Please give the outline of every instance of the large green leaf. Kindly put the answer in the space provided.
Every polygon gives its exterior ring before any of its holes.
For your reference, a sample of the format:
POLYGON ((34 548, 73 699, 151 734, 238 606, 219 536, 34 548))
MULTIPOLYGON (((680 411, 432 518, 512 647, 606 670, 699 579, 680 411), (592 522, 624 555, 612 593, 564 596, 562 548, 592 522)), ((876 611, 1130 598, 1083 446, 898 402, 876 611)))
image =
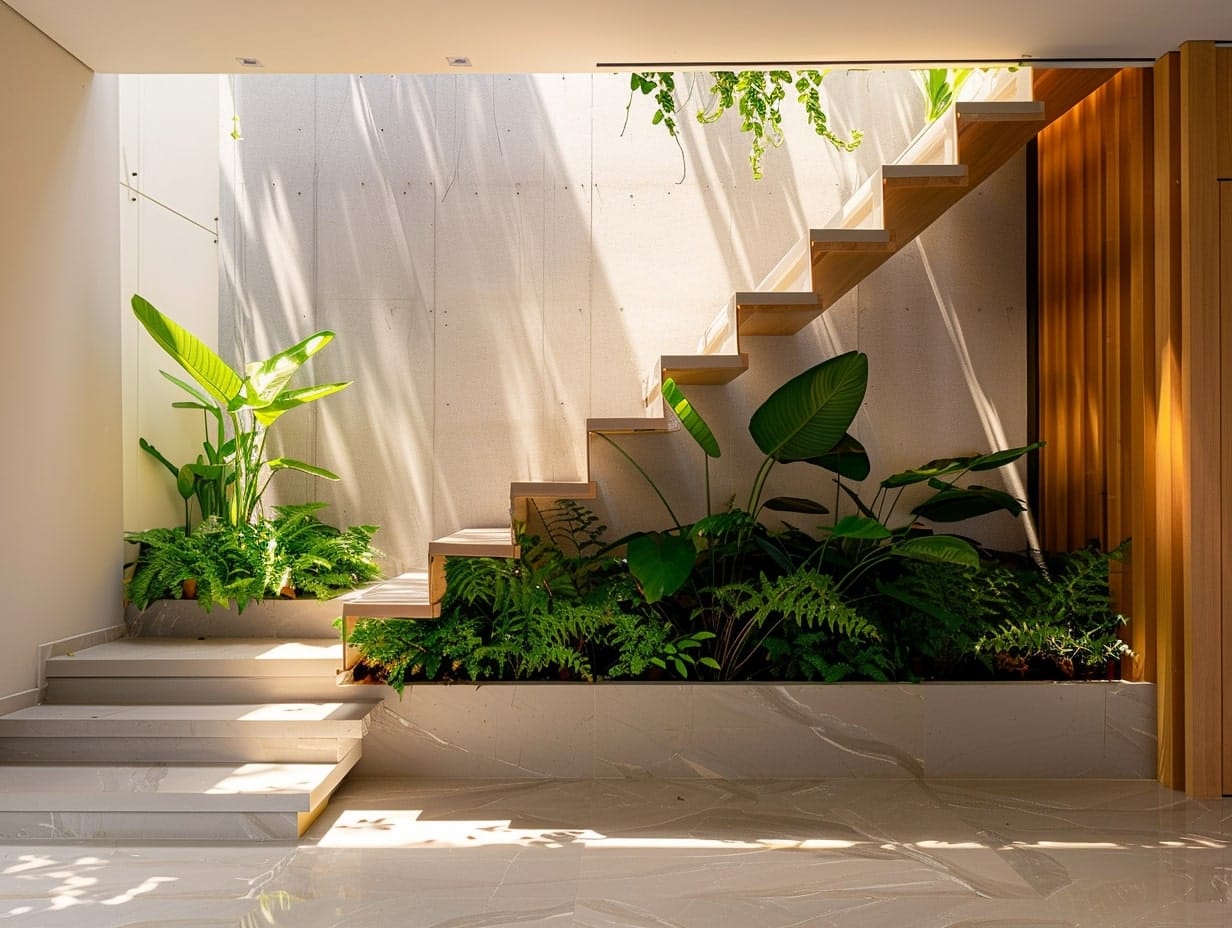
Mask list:
POLYGON ((1021 502, 1002 490, 978 486, 965 487, 950 487, 939 492, 913 509, 913 515, 939 522, 953 522, 976 517, 1002 510, 1016 516, 1026 509, 1021 502))
POLYGON ((820 456, 808 459, 807 463, 812 464, 851 480, 862 481, 868 477, 871 470, 871 464, 867 452, 861 442, 847 432, 830 451, 820 456))
POLYGON ((267 429, 285 412, 321 398, 334 394, 351 385, 351 381, 312 386, 283 392, 275 401, 265 406, 253 409, 253 416, 267 429))
POLYGON ((964 470, 970 467, 971 463, 977 460, 977 456, 972 455, 961 457, 952 457, 935 459, 919 467, 895 474, 882 480, 881 486, 887 488, 895 488, 931 480, 939 476, 964 470))
POLYGON ((172 475, 178 479, 179 469, 174 465, 153 445, 143 438, 139 438, 139 444, 140 448, 160 462, 172 475))
POLYGON ((1041 440, 1025 446, 995 452, 977 457, 969 466, 970 471, 980 471, 1000 468, 1019 459, 1024 455, 1043 447, 1045 443, 1041 440))
POLYGON ((876 519, 865 516, 849 515, 838 520, 830 531, 833 538, 847 538, 861 540, 883 540, 891 537, 892 533, 885 525, 876 519))
POLYGON ((978 569, 979 565, 979 556, 975 548, 963 539, 948 535, 929 535, 914 537, 895 544, 890 548, 891 554, 910 559, 953 564, 978 569))
POLYGON ((245 399, 248 405, 257 408, 264 407, 275 401, 293 376, 305 362, 333 340, 334 332, 323 330, 263 361, 249 363, 246 367, 246 379, 244 387, 245 399))
POLYGON ((790 512, 804 514, 824 515, 829 513, 829 509, 819 502, 805 498, 782 496, 770 499, 763 504, 763 508, 775 511, 790 512))
POLYGON ((864 353, 852 351, 827 360, 792 379, 775 391, 754 413, 749 424, 749 431, 761 451, 778 462, 803 461, 827 454, 841 441, 860 407, 867 387, 868 359, 864 353))
POLYGON ((286 469, 292 470, 333 481, 339 481, 340 477, 327 469, 290 458, 281 457, 271 459, 266 462, 271 471, 286 469))
POLYGON ((709 457, 720 458, 721 452, 717 441, 707 424, 680 390, 673 378, 668 378, 663 381, 661 389, 664 400, 671 407, 685 429, 709 457))
POLYGON ((648 533, 631 538, 627 548, 627 560, 630 571, 638 583, 648 603, 654 603, 680 589, 688 579, 696 558, 696 549, 691 539, 677 535, 657 533, 648 533))
POLYGON ((133 295, 132 306, 137 318, 156 343, 200 385, 209 395, 225 407, 241 392, 243 382, 237 373, 203 342, 163 314, 141 296, 133 295))

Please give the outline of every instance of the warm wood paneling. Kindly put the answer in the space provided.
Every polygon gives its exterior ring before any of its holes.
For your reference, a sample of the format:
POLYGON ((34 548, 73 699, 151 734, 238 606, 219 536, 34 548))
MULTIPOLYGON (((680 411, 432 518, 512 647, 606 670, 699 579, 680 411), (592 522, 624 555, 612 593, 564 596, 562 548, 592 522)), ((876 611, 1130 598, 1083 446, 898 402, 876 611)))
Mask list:
MULTIPOLYGON (((1223 562, 1222 585, 1223 595, 1222 634, 1223 645, 1222 662, 1222 710, 1223 726, 1222 793, 1232 796, 1232 676, 1232 613, 1227 604, 1227 593, 1232 590, 1232 559, 1226 555, 1232 551, 1232 444, 1232 426, 1228 414, 1232 409, 1232 377, 1227 374, 1225 364, 1221 391, 1224 416, 1221 438, 1221 513, 1223 562)), ((1232 181, 1220 182, 1220 315, 1222 320, 1232 319, 1232 181)), ((1222 326, 1221 351, 1224 359, 1232 359, 1232 323, 1222 326)), ((1224 132, 1224 138, 1232 138, 1232 132, 1224 132)))
MULTIPOLYGON (((1148 368, 1139 367, 1136 381, 1128 360, 1135 335, 1143 340, 1151 317, 1153 282, 1149 157, 1152 102, 1150 72, 1128 68, 1041 134, 1040 437, 1048 442, 1041 459, 1041 503, 1046 547, 1057 550, 1079 547, 1093 540, 1110 547, 1131 535, 1135 512, 1140 510, 1141 473, 1134 475, 1132 446, 1145 443, 1145 424, 1134 417, 1142 404, 1131 391, 1145 391, 1148 368)), ((1121 602, 1129 608, 1134 594, 1133 584, 1124 584, 1121 602)), ((1135 632, 1145 642, 1145 626, 1135 632)))
MULTIPOLYGON (((1160 565, 1157 544, 1161 524, 1157 488, 1161 343, 1155 312, 1154 74, 1146 69, 1126 69, 1040 135, 1040 437, 1049 442, 1040 457, 1041 511, 1046 548, 1066 550, 1095 540, 1106 548, 1132 538, 1127 574, 1115 579, 1119 604, 1132 619, 1127 634, 1137 655, 1125 672, 1135 679, 1157 679, 1157 643, 1162 627, 1170 633, 1170 612, 1158 611, 1160 565)), ((1161 756, 1173 757, 1174 724, 1166 735, 1161 729, 1161 756)))
POLYGON ((1185 647, 1186 791, 1194 796, 1213 796, 1222 793, 1222 626, 1221 465, 1221 341, 1219 307, 1219 217, 1216 49, 1212 42, 1190 42, 1182 46, 1180 71, 1181 217, 1181 388, 1186 424, 1183 447, 1191 504, 1188 508, 1185 559, 1185 647))
POLYGON ((1184 525, 1183 514, 1188 504, 1187 485, 1183 475, 1183 414, 1180 385, 1181 311, 1180 286, 1180 135, 1176 120, 1180 95, 1180 53, 1173 53, 1160 59, 1154 69, 1154 265, 1155 269, 1154 330, 1144 330, 1144 353, 1153 359, 1154 390, 1148 400, 1155 403, 1154 431, 1148 433, 1145 452, 1154 465, 1154 505, 1144 513, 1154 528, 1153 542, 1138 544, 1135 563, 1155 590, 1152 600, 1155 679, 1157 684, 1158 776, 1166 786, 1184 787, 1184 525))

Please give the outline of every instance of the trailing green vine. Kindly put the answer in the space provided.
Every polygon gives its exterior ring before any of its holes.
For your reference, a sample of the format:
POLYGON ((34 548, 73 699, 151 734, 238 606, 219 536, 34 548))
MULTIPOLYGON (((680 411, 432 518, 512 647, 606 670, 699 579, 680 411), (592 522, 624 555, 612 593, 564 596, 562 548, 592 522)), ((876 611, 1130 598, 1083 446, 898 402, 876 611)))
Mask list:
MULTIPOLYGON (((754 179, 763 179, 762 160, 769 147, 780 147, 784 141, 781 106, 791 89, 815 132, 840 150, 850 152, 860 145, 864 133, 855 129, 847 139, 833 131, 821 102, 821 86, 827 71, 803 70, 794 73, 784 70, 709 71, 711 103, 697 112, 696 117, 700 124, 716 123, 728 110, 737 110, 741 119, 741 131, 751 136, 749 161, 754 179)), ((678 130, 675 115, 680 109, 677 99, 675 75, 670 72, 641 72, 632 74, 630 100, 626 110, 626 119, 636 93, 652 96, 657 107, 650 118, 653 125, 662 124, 679 145, 678 130)))

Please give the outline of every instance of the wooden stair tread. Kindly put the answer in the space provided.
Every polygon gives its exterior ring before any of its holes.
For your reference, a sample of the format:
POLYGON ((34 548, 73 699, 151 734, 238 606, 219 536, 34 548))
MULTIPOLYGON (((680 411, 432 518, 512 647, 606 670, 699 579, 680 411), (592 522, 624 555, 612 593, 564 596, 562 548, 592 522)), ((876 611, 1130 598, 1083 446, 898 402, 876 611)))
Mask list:
POLYGON ((748 369, 748 354, 719 355, 697 354, 695 355, 666 355, 661 358, 660 365, 661 378, 665 379, 669 377, 682 384, 717 385, 729 383, 748 369))
POLYGON ((429 573, 424 570, 413 570, 377 583, 364 589, 343 604, 343 621, 351 617, 378 618, 431 619, 440 617, 440 605, 431 601, 429 586, 429 573))
POLYGON ((593 481, 528 481, 511 483, 510 495, 512 499, 527 498, 575 499, 597 499, 597 483, 593 481))
POLYGON ((741 336, 784 336, 793 335, 822 313, 824 307, 817 293, 810 291, 742 291, 735 294, 737 330, 741 336))
POLYGON ((587 433, 620 434, 661 433, 679 430, 679 422, 673 417, 645 417, 634 416, 630 417, 609 417, 587 418, 587 433))
POLYGON ((433 540, 429 544, 429 557, 450 556, 493 557, 517 557, 519 553, 518 545, 514 542, 512 528, 508 526, 498 527, 466 528, 433 540))

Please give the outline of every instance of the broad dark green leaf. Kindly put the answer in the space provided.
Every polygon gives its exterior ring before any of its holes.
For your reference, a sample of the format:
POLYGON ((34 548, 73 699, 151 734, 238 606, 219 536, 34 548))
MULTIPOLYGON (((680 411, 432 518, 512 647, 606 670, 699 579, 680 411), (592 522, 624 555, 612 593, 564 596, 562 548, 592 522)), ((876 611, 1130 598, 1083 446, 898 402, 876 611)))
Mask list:
POLYGON ((158 449, 143 438, 139 438, 139 445, 141 449, 152 456, 167 468, 173 476, 178 479, 179 469, 168 460, 158 449))
POLYGON ((969 467, 972 461, 977 460, 976 455, 935 459, 919 467, 898 473, 886 478, 880 483, 883 488, 895 488, 927 481, 942 475, 961 471, 969 467))
POLYGON ((192 470, 192 465, 184 465, 178 472, 176 481, 177 485, 177 490, 182 499, 187 500, 191 499, 195 491, 196 479, 192 470))
POLYGON ((672 377, 663 381, 661 389, 664 400, 670 406, 685 429, 709 457, 716 458, 720 457, 721 453, 717 440, 704 420, 681 391, 672 377))
POLYGON ((763 508, 775 511, 822 515, 829 513, 829 509, 817 501, 798 497, 776 497, 764 502, 763 508))
POLYGON ((878 520, 864 516, 850 515, 837 520, 831 531, 832 537, 865 540, 882 540, 890 538, 892 534, 888 528, 878 520))
POLYGON ((135 294, 131 300, 134 314, 156 343, 200 385, 209 396, 226 406, 241 392, 243 381, 216 353, 196 337, 163 314, 141 296, 135 294))
POLYGON ((871 470, 871 464, 865 448, 855 437, 847 432, 829 452, 820 456, 807 459, 807 463, 815 465, 845 478, 856 481, 862 481, 868 477, 871 470))
POLYGON ((1017 517, 1025 508, 1019 501, 1002 490, 978 486, 965 487, 951 487, 941 491, 911 510, 913 515, 939 522, 954 522, 1003 510, 1017 517))
POLYGON ((648 603, 653 603, 678 591, 689 578, 696 558, 696 550, 691 540, 677 535, 657 533, 647 533, 631 539, 627 548, 627 561, 631 573, 637 581, 648 603))
POLYGON ((1041 440, 1025 446, 995 452, 977 457, 968 468, 973 471, 980 471, 994 469, 1002 467, 1017 460, 1026 454, 1043 447, 1045 443, 1041 440))
POLYGON ((979 555, 975 548, 963 539, 948 535, 919 536, 896 543, 889 550, 896 556, 917 560, 947 563, 979 569, 979 555))
POLYGON ((829 453, 845 435, 863 401, 867 386, 868 357, 860 352, 848 352, 814 366, 777 389, 754 413, 749 424, 750 434, 763 453, 779 462, 809 460, 829 453))

